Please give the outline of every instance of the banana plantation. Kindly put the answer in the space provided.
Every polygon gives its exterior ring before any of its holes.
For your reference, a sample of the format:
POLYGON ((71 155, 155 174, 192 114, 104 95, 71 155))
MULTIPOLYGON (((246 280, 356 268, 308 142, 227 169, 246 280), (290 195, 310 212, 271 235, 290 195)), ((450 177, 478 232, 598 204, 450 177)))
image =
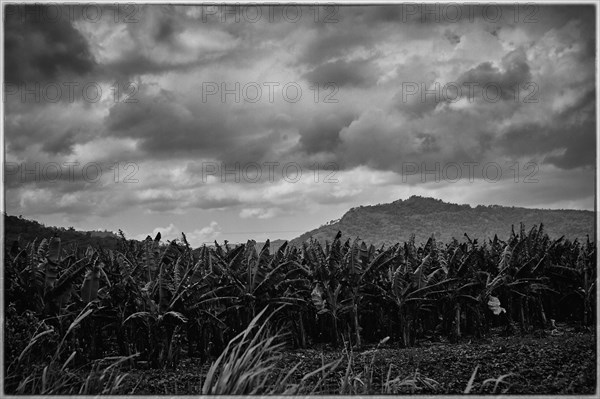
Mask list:
MULTIPOLYGON (((317 344, 357 350, 385 340, 398 347, 414 347, 424 340, 446 339, 452 344, 487 336, 493 328, 507 335, 522 334, 547 328, 556 321, 584 327, 596 325, 596 243, 549 238, 541 225, 527 230, 521 225, 506 242, 497 238, 481 241, 466 236, 444 244, 432 238, 418 246, 414 240, 379 249, 360 240, 342 238, 342 233, 323 245, 313 239, 296 248, 286 244, 271 252, 269 242, 259 248, 253 240, 235 247, 226 243, 192 249, 185 238, 165 243, 149 237, 143 242, 129 240, 122 234, 119 250, 62 245, 59 237, 42 237, 32 242, 7 245, 4 274, 5 310, 5 388, 8 393, 69 392, 69 381, 60 382, 62 372, 112 358, 131 368, 143 363, 147 368, 174 369, 184 358, 198 358, 207 364, 226 349, 230 341, 243 332, 263 310, 276 330, 282 333, 286 348, 305 348, 317 344), (53 374, 61 389, 50 392, 45 386, 53 374)), ((98 392, 89 386, 74 393, 98 392)), ((110 374, 107 379, 120 377, 110 374)))

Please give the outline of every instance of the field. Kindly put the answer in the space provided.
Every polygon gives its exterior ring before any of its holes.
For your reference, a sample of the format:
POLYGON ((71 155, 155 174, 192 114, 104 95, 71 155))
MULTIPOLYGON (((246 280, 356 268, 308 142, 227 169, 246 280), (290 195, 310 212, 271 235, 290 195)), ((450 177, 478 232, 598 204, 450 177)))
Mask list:
MULTIPOLYGON (((464 392, 475 368, 479 365, 472 391, 476 393, 492 392, 495 382, 482 387, 483 381, 507 375, 505 384, 500 384, 499 390, 509 393, 532 394, 543 392, 550 394, 593 394, 596 388, 596 351, 594 334, 574 331, 576 329, 565 327, 558 336, 553 334, 504 337, 498 335, 482 340, 469 340, 455 344, 444 342, 422 344, 414 348, 380 347, 375 352, 372 394, 385 393, 381 382, 386 380, 388 370, 391 365, 394 379, 398 375, 408 378, 414 377, 415 371, 436 381, 430 386, 405 386, 403 393, 432 394, 446 393, 459 394, 464 392)), ((209 366, 196 359, 187 359, 179 364, 176 370, 137 370, 130 373, 122 388, 122 392, 148 395, 175 394, 199 394, 209 366)), ((321 355, 327 363, 345 356, 341 351, 334 351, 329 346, 316 349, 298 349, 283 355, 276 367, 286 370, 300 361, 301 365, 295 375, 295 381, 300 380, 303 375, 321 367, 321 355)), ((332 394, 339 393, 346 371, 347 361, 340 363, 339 370, 330 377, 322 392, 332 394)), ((354 375, 364 372, 364 364, 370 364, 373 358, 374 347, 355 353, 354 375)))
POLYGON ((159 236, 140 242, 121 237, 118 250, 62 245, 59 236, 10 244, 5 255, 5 319, 4 364, 6 393, 31 394, 260 394, 479 393, 591 394, 596 388, 595 308, 596 304, 596 245, 565 239, 551 240, 540 226, 526 230, 522 225, 506 242, 495 238, 482 243, 467 236, 461 241, 437 242, 433 237, 420 246, 413 240, 379 249, 358 240, 343 240, 341 234, 325 246, 311 240, 298 248, 285 245, 271 254, 268 241, 261 249, 253 241, 237 246, 216 244, 192 250, 183 234, 181 240, 163 243, 159 236))

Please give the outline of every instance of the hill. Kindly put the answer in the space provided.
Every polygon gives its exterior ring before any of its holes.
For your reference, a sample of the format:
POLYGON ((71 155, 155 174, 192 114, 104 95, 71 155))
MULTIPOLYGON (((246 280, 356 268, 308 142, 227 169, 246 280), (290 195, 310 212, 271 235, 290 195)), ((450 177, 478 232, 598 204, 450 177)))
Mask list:
POLYGON ((56 235, 60 237, 64 245, 71 243, 76 243, 80 247, 84 247, 88 245, 95 247, 102 247, 108 249, 116 249, 119 239, 117 235, 109 231, 79 231, 72 228, 67 228, 46 226, 34 220, 30 220, 16 216, 4 215, 3 221, 4 225, 4 235, 5 245, 9 248, 16 239, 23 243, 31 242, 35 239, 49 238, 56 235))
MULTIPOLYGON (((492 238, 496 233, 500 239, 508 238, 513 225, 517 231, 521 222, 529 229, 535 225, 544 224, 544 229, 552 239, 563 235, 570 239, 585 239, 586 235, 594 238, 595 230, 595 213, 590 211, 570 210, 550 210, 514 207, 507 207, 495 205, 474 207, 443 202, 437 199, 413 196, 405 200, 398 200, 391 203, 352 208, 342 218, 305 233, 291 241, 292 245, 299 246, 305 241, 312 237, 322 242, 331 241, 340 230, 346 238, 359 238, 376 246, 408 241, 413 233, 417 242, 424 242, 433 234, 436 239, 447 242, 452 238, 463 239, 465 232, 473 239, 492 238)), ((106 231, 80 231, 56 227, 46 226, 35 221, 13 216, 3 215, 5 244, 9 247, 14 240, 19 239, 23 242, 29 242, 36 238, 50 237, 54 235, 60 236, 64 243, 76 242, 80 247, 89 245, 111 249, 118 248, 119 237, 112 232, 106 231)), ((270 242, 272 251, 279 248, 286 240, 274 240, 270 242)), ((259 249, 265 243, 258 243, 259 249)))
POLYGON ((357 237, 374 245, 391 244, 408 240, 413 233, 417 242, 424 242, 433 234, 436 239, 446 242, 454 237, 460 240, 466 232, 470 237, 479 239, 490 238, 497 234, 500 239, 507 239, 513 226, 517 232, 522 221, 528 230, 535 225, 544 224, 545 230, 551 238, 558 238, 563 235, 570 239, 584 239, 589 233, 590 239, 595 235, 595 213, 590 211, 570 210, 550 210, 500 206, 496 205, 474 207, 443 202, 437 199, 413 196, 405 200, 398 200, 391 203, 371 206, 361 206, 351 209, 340 219, 303 234, 291 241, 293 245, 298 245, 312 237, 322 242, 326 240, 331 242, 338 231, 342 231, 344 237, 353 238, 357 237))

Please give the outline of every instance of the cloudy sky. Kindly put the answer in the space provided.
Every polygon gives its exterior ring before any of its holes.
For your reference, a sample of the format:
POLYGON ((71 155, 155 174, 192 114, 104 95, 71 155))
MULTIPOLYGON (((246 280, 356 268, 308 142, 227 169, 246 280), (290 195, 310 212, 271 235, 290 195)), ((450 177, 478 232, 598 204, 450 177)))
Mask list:
POLYGON ((252 238, 292 238, 344 214, 350 207, 389 202, 416 194, 458 203, 554 208, 594 209, 596 153, 595 10, 592 6, 529 6, 513 7, 442 6, 426 10, 419 6, 262 7, 138 6, 6 8, 4 39, 5 103, 5 200, 7 213, 35 219, 47 224, 85 229, 123 230, 128 236, 143 238, 160 230, 165 238, 175 238, 182 230, 195 245, 216 239, 237 242, 252 238))

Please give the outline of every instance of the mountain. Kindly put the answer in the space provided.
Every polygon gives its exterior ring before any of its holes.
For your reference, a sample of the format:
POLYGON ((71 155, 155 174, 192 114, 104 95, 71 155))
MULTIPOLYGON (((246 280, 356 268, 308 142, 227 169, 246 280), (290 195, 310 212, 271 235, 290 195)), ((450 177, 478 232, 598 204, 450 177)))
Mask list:
MULTIPOLYGON (((513 225, 518 233, 521 221, 527 230, 543 222, 545 231, 552 238, 557 238, 563 235, 570 239, 585 239, 588 234, 592 240, 595 233, 595 213, 591 211, 569 210, 550 210, 500 206, 496 205, 474 207, 443 202, 437 199, 413 196, 405 200, 400 200, 385 204, 352 208, 340 219, 303 234, 291 241, 292 245, 299 246, 311 237, 323 242, 332 241, 338 231, 342 231, 344 237, 353 239, 357 237, 376 246, 408 241, 413 233, 417 242, 424 242, 433 234, 436 239, 447 242, 452 238, 463 239, 465 232, 472 239, 492 238, 496 233, 500 239, 508 239, 513 225)), ((114 233, 107 231, 77 231, 72 228, 62 228, 46 226, 35 221, 5 214, 3 218, 5 245, 10 246, 15 239, 25 242, 59 235, 65 244, 75 242, 81 247, 89 245, 112 249, 117 249, 119 238, 114 233)), ((275 251, 286 241, 273 239, 270 250, 275 251)), ((261 248, 265 243, 258 243, 256 247, 261 248)))
POLYGON ((453 238, 461 240, 466 232, 472 239, 492 238, 496 233, 501 240, 509 237, 513 225, 518 233, 521 221, 527 230, 536 225, 543 223, 545 230, 551 238, 558 238, 563 235, 570 239, 585 239, 588 234, 592 240, 595 232, 595 213, 591 211, 571 210, 551 210, 501 206, 495 205, 474 207, 443 202, 437 199, 413 196, 405 200, 398 200, 391 203, 352 208, 340 219, 303 234, 291 241, 297 246, 312 237, 322 242, 331 241, 340 230, 346 238, 359 238, 374 245, 389 244, 407 241, 413 233, 417 242, 424 242, 433 234, 436 239, 446 242, 453 238))

